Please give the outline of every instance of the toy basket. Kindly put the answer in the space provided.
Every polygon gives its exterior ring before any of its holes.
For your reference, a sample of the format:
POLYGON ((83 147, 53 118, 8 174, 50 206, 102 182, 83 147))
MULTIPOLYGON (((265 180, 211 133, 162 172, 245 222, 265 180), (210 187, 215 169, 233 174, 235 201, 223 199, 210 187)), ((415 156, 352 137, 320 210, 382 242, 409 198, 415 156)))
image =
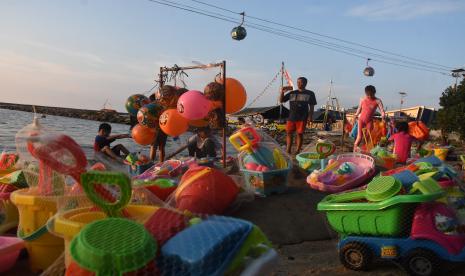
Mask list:
POLYGON ((374 159, 370 156, 364 154, 354 153, 347 153, 345 154, 341 154, 337 156, 336 161, 341 163, 346 162, 351 162, 356 164, 358 168, 354 173, 354 177, 346 182, 340 185, 330 185, 317 181, 313 181, 310 176, 306 179, 311 188, 318 190, 323 191, 334 193, 343 191, 354 188, 361 185, 373 176, 375 172, 375 163, 374 159))
POLYGON ((376 165, 386 169, 389 170, 395 168, 396 160, 398 160, 394 157, 375 157, 375 163, 376 165))
POLYGON ((325 166, 326 166, 327 163, 327 159, 321 159, 319 154, 315 152, 302 152, 296 156, 296 158, 299 164, 299 167, 310 173, 314 170, 320 169, 325 166))
POLYGON ((152 164, 151 162, 146 164, 140 165, 128 165, 128 172, 131 177, 137 176, 143 173, 153 166, 153 162, 152 164))
POLYGON ((282 193, 287 190, 288 178, 289 173, 291 169, 291 162, 287 162, 288 167, 284 169, 280 169, 265 171, 260 171, 246 170, 241 157, 245 154, 241 153, 239 156, 239 161, 240 169, 244 177, 247 186, 253 189, 255 193, 262 196, 266 196, 277 193, 282 193))

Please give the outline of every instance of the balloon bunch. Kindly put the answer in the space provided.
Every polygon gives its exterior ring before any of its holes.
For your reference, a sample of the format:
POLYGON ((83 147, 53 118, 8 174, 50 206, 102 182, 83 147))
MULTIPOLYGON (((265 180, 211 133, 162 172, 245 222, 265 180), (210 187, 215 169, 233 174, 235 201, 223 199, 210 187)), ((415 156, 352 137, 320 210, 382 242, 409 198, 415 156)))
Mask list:
POLYGON ((224 125, 223 107, 228 114, 234 113, 242 109, 246 102, 247 97, 245 88, 238 80, 231 78, 226 78, 226 94, 224 88, 222 79, 218 79, 214 82, 209 83, 204 89, 203 93, 197 90, 189 90, 168 85, 162 86, 156 94, 156 100, 151 102, 148 98, 143 95, 139 94, 132 95, 127 99, 126 106, 127 111, 133 116, 137 116, 138 124, 132 128, 132 136, 135 142, 141 145, 149 145, 154 141, 159 130, 170 136, 179 136, 188 130, 189 126, 196 127, 204 127, 209 126, 213 128, 218 128, 224 125))

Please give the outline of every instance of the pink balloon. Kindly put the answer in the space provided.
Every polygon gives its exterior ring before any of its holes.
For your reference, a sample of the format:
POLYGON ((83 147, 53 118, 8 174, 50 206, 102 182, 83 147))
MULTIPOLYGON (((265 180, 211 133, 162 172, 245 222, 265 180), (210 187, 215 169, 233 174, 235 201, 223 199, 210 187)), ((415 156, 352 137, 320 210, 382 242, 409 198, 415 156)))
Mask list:
POLYGON ((179 114, 185 118, 189 120, 197 120, 205 118, 209 112, 211 107, 211 102, 199 91, 194 90, 190 90, 181 95, 177 103, 177 109, 179 114))

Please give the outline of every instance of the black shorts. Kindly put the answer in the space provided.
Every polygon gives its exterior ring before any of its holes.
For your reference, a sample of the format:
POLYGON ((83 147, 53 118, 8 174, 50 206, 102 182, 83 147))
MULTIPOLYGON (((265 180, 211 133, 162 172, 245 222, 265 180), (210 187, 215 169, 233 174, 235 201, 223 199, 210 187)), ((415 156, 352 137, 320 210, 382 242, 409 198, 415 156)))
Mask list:
POLYGON ((155 139, 153 145, 156 146, 163 146, 163 148, 166 144, 168 135, 165 134, 162 130, 158 129, 156 138, 155 139))

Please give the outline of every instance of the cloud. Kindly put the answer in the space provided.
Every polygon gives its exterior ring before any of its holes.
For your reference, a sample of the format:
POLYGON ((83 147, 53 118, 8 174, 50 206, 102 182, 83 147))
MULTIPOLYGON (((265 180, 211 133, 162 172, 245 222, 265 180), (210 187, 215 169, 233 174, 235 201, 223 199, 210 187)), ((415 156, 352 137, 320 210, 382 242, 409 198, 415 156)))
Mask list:
POLYGON ((425 16, 441 14, 455 13, 456 12, 465 11, 465 1, 451 0, 444 0, 440 1, 432 0, 412 0, 408 1, 398 0, 376 0, 350 8, 347 12, 347 15, 357 17, 361 17, 372 20, 407 20, 425 16))

